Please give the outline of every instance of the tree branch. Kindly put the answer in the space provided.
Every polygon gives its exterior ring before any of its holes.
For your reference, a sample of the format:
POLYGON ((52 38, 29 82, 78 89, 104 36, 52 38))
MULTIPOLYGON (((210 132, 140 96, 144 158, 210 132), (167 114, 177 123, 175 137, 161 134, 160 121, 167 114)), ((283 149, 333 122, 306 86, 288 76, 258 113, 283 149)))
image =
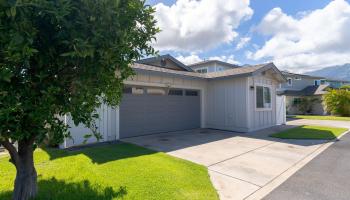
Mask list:
POLYGON ((7 149, 11 157, 11 161, 17 168, 17 165, 19 161, 18 153, 17 150, 13 144, 8 140, 2 140, 1 142, 0 140, 1 145, 5 147, 5 149, 7 149))

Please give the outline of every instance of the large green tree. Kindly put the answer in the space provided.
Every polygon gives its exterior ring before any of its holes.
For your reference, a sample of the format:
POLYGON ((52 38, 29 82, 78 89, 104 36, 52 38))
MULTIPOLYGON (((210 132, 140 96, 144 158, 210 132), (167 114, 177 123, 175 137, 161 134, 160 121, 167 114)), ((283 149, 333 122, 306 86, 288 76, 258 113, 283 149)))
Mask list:
POLYGON ((33 152, 36 146, 41 143, 48 133, 54 133, 56 138, 62 138, 67 135, 67 126, 60 120, 60 116, 67 114, 71 115, 75 123, 83 123, 91 127, 96 116, 94 109, 104 103, 113 106, 117 106, 120 100, 123 81, 133 73, 130 64, 144 55, 152 55, 154 51, 150 44, 158 30, 153 15, 154 10, 142 0, 0 0, 0 142, 9 152, 11 161, 17 169, 13 199, 18 200, 26 200, 33 197, 37 194, 37 175, 33 160, 33 152))

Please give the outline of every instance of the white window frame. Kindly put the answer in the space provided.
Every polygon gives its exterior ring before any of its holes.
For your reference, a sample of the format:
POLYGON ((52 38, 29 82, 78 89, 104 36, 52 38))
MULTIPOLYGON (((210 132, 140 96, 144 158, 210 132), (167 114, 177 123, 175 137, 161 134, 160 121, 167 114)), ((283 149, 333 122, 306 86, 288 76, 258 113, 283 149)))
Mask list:
POLYGON ((321 85, 321 80, 317 79, 315 80, 314 81, 314 86, 318 86, 321 85))
POLYGON ((288 86, 292 86, 293 84, 293 79, 290 77, 288 77, 287 80, 287 84, 288 86), (290 79, 290 84, 289 82, 290 79))
MULTIPOLYGON (((272 98, 273 96, 272 89, 271 85, 257 84, 256 84, 254 88, 254 98, 255 110, 258 111, 272 111, 273 103, 273 98, 272 98), (258 108, 257 105, 257 87, 269 88, 270 92, 270 107, 268 108, 258 108)), ((265 94, 263 91, 263 104, 265 104, 264 101, 265 101, 264 94, 265 94)))

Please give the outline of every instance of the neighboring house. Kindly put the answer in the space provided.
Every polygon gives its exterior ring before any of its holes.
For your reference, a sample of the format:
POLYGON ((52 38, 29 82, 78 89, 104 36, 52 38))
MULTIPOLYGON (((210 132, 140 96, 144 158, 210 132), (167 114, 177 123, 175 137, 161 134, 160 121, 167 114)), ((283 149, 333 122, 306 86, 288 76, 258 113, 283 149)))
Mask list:
POLYGON ((339 88, 342 86, 350 83, 349 81, 328 79, 323 77, 314 76, 301 74, 297 74, 283 71, 282 73, 288 81, 281 84, 279 90, 278 88, 279 94, 286 95, 286 106, 287 114, 306 114, 323 115, 327 114, 324 107, 323 102, 323 95, 327 93, 327 88, 339 88))
POLYGON ((159 56, 143 59, 136 62, 137 63, 141 64, 145 64, 149 65, 163 68, 168 69, 180 71, 186 71, 193 72, 195 71, 191 68, 187 66, 175 58, 168 54, 164 55, 159 56))
POLYGON ((199 73, 206 73, 222 71, 226 70, 240 67, 240 66, 233 64, 228 63, 216 60, 206 60, 204 61, 203 61, 189 65, 190 68, 199 73))
MULTIPOLYGON (((203 74, 195 72, 171 56, 166 55, 139 61, 132 66, 136 75, 126 80, 123 97, 118 108, 114 109, 104 105, 96 111, 100 114, 100 118, 96 123, 99 131, 103 137, 102 141, 113 141, 125 138, 158 133, 199 128, 208 128, 242 132, 248 132, 270 127, 285 122, 285 117, 279 109, 282 102, 276 94, 276 90, 279 84, 286 81, 283 75, 272 63, 243 67, 235 67, 222 71, 203 74)), ((71 125, 71 138, 67 138, 61 148, 82 144, 84 140, 84 136, 91 131, 82 125, 74 126, 70 118, 65 116, 65 122, 71 125)), ((96 142, 96 138, 90 137, 87 142, 91 143, 96 142)))

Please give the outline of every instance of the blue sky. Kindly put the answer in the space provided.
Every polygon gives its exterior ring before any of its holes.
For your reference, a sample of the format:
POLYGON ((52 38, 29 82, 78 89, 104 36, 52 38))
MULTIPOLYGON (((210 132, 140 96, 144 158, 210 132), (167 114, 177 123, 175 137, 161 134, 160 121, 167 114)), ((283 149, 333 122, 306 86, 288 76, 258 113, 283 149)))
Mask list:
MULTIPOLYGON (((320 28, 329 26, 334 28, 333 32, 343 35, 348 33, 346 25, 350 24, 350 6, 348 1, 342 0, 336 0, 336 2, 328 0, 252 0, 243 6, 253 11, 252 16, 246 13, 241 15, 249 16, 248 19, 242 18, 237 25, 232 28, 237 35, 228 42, 221 42, 224 40, 218 40, 217 45, 202 49, 198 48, 187 49, 182 46, 180 50, 175 47, 160 48, 160 54, 169 53, 177 57, 185 57, 193 55, 201 59, 208 59, 212 57, 222 57, 223 60, 233 56, 234 61, 243 64, 250 64, 273 61, 280 65, 279 67, 292 71, 309 71, 321 68, 327 66, 341 64, 349 62, 344 54, 350 52, 350 48, 341 49, 341 51, 334 49, 337 43, 342 44, 344 37, 330 38, 333 42, 331 46, 330 42, 315 38, 312 45, 305 43, 306 38, 313 38, 313 34, 319 35, 320 28), (249 41, 242 48, 238 49, 237 45, 242 38, 249 38, 249 41), (292 52, 288 52, 288 46, 278 44, 292 44, 291 49, 298 49, 292 52), (345 22, 339 24, 333 27, 334 22, 345 18, 345 22), (268 43, 273 43, 278 46, 275 51, 271 50, 272 46, 268 43), (286 27, 291 29, 289 34, 285 34, 286 27), (302 62, 309 56, 312 61, 302 62), (319 48, 325 48, 325 51, 319 52, 319 48), (322 58, 326 56, 331 57, 326 60, 322 58), (331 13, 342 13, 338 16, 331 13), (295 35, 291 34, 295 31, 295 35), (336 54, 333 52, 341 52, 336 54)), ((169 9, 177 2, 174 0, 148 0, 147 3, 153 6, 163 4, 169 9)), ((163 23, 161 29, 167 30, 171 23, 163 23)), ((182 0, 182 6, 190 5, 191 0, 182 0)), ((172 42, 169 37, 162 43, 172 42)), ((236 13, 230 11, 226 15, 233 15, 236 13)), ((157 7, 157 12, 165 12, 157 7)), ((207 29, 203 28, 203 34, 204 36, 207 29)), ((230 23, 237 23, 233 18, 230 23)), ((195 9, 206 9, 199 6, 195 9)), ((163 18, 159 17, 161 21, 165 18, 163 13, 163 18)))

